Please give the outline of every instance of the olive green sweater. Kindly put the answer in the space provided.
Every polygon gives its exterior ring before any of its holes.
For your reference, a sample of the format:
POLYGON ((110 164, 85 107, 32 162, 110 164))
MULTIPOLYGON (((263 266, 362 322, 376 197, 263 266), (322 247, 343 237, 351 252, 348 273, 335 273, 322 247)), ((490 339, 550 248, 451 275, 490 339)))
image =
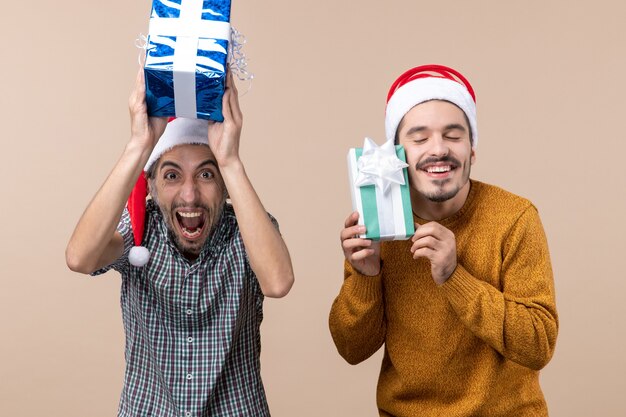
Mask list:
MULTIPOLYGON (((439 286, 432 280, 428 259, 414 260, 410 251, 411 241, 382 242, 381 251, 381 274, 373 277, 361 275, 346 262, 344 283, 330 311, 330 329, 339 353, 352 365, 368 358, 384 344, 385 350, 377 390, 377 402, 380 416, 474 416, 547 416, 547 408, 539 383, 539 370, 547 364, 553 354, 558 328, 552 273, 546 239, 536 208, 529 201, 493 186, 472 180, 469 196, 460 212, 439 222, 455 234, 458 266, 447 282, 439 286)), ((415 222, 422 224, 427 221, 416 217, 415 222)))

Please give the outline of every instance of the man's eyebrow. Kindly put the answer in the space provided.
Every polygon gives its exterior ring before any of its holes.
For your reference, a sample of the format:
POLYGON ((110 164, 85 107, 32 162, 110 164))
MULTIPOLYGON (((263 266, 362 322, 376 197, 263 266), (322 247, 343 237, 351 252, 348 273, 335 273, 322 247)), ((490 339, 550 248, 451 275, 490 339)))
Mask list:
POLYGON ((179 170, 183 170, 182 169, 179 165, 174 162, 170 161, 163 161, 159 167, 159 171, 161 171, 164 167, 169 166, 173 167, 179 170))
POLYGON ((198 164, 197 169, 202 167, 206 165, 212 165, 216 168, 218 168, 217 162, 214 159, 210 158, 198 164))
MULTIPOLYGON (((159 171, 168 166, 173 167, 179 170, 182 170, 181 166, 176 163, 172 161, 163 161, 159 167, 159 171)), ((213 158, 212 160, 211 158, 204 161, 199 164, 198 165, 196 169, 200 168, 206 165, 212 165, 216 167, 217 169, 217 163, 213 158)))
POLYGON ((427 129, 427 127, 425 126, 414 126, 410 128, 409 128, 405 135, 409 136, 410 135, 421 132, 427 129))
MULTIPOLYGON (((404 135, 409 136, 416 133, 422 132, 428 129, 427 126, 423 126, 417 125, 419 126, 414 126, 408 129, 408 131, 404 135)), ((444 131, 448 131, 457 129, 462 131, 464 132, 468 130, 461 124, 455 123, 451 123, 453 124, 449 124, 444 127, 444 131)))
POLYGON ((466 131, 466 129, 463 125, 455 123, 447 125, 446 125, 444 130, 449 131, 447 130, 452 130, 456 129, 460 130, 464 132, 466 131))

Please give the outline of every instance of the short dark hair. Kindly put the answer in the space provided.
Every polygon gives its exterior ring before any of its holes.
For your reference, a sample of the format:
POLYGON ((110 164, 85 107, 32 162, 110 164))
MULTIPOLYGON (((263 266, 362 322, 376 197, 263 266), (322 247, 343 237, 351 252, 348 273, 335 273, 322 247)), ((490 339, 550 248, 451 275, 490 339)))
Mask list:
POLYGON ((154 162, 146 172, 146 176, 148 180, 152 180, 155 178, 156 172, 156 168, 160 160, 160 158, 154 162))

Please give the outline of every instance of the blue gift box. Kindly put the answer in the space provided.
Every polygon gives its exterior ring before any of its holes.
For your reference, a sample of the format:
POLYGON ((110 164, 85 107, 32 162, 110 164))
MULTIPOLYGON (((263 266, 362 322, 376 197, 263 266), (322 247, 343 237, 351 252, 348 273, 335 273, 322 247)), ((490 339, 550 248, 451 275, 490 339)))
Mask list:
POLYGON ((230 33, 230 0, 153 0, 149 31, 146 48, 146 58, 144 67, 146 84, 146 98, 149 116, 170 116, 207 119, 223 122, 222 107, 222 97, 224 93, 230 33))

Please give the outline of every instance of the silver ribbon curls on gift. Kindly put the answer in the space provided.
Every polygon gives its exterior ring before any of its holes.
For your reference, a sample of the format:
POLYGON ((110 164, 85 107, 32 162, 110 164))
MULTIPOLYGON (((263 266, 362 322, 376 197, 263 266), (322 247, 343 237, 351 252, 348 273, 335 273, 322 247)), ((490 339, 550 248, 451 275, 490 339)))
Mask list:
POLYGON ((371 139, 366 137, 364 141, 363 152, 358 161, 358 175, 355 181, 356 186, 374 185, 381 191, 386 194, 392 184, 405 185, 403 171, 408 165, 397 157, 394 144, 391 140, 386 141, 383 145, 379 146, 371 139))
POLYGON ((247 41, 244 35, 239 32, 238 30, 231 26, 231 40, 229 44, 229 70, 241 81, 249 81, 248 89, 240 96, 242 96, 248 93, 252 86, 252 81, 255 75, 247 71, 247 66, 248 64, 246 55, 243 51, 243 48, 247 41))
POLYGON ((153 45, 152 47, 148 48, 148 38, 145 34, 140 33, 138 37, 135 41, 135 47, 142 50, 144 52, 140 52, 138 56, 138 62, 141 67, 145 66, 144 65, 146 55, 148 50, 156 48, 157 47, 153 45))

